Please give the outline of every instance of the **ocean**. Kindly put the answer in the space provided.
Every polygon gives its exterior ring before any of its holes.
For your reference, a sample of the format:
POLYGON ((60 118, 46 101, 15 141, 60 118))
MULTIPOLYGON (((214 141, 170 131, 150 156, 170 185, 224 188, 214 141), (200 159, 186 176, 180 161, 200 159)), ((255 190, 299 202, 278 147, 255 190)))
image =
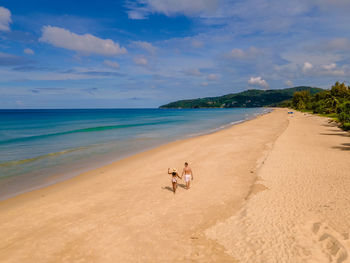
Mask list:
POLYGON ((4 199, 14 195, 58 182, 90 169, 98 167, 128 156, 160 145, 169 142, 215 131, 252 118, 269 110, 264 108, 250 108, 248 109, 97 109, 33 110, 0 110, 0 199, 4 199))

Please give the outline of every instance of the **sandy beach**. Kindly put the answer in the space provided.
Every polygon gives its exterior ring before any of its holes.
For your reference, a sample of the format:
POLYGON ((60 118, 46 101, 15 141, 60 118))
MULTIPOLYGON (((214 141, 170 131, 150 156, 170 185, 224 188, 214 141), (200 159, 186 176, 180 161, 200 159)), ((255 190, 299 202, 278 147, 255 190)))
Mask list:
POLYGON ((215 133, 175 142, 144 152, 51 186, 23 194, 0 202, 0 262, 294 262, 349 262, 350 251, 350 137, 325 118, 296 112, 293 116, 288 115, 286 109, 277 109, 270 113, 215 133), (172 194, 170 177, 167 173, 167 167, 174 167, 181 171, 184 161, 189 162, 194 172, 194 181, 190 190, 183 189, 185 182, 181 181, 176 195, 172 194))

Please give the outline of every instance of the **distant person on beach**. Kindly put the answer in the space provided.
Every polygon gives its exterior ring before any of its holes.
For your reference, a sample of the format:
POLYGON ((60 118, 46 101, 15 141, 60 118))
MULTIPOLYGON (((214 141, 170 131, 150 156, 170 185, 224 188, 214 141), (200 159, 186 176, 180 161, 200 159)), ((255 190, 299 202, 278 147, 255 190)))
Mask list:
POLYGON ((181 178, 178 174, 176 169, 174 167, 170 173, 170 168, 168 168, 168 174, 171 174, 172 176, 172 180, 171 178, 173 189, 174 194, 176 193, 177 185, 177 181, 178 177, 180 180, 181 178))
POLYGON ((187 162, 185 162, 181 178, 184 176, 185 178, 186 185, 186 189, 189 189, 190 187, 190 181, 193 180, 193 173, 187 162))

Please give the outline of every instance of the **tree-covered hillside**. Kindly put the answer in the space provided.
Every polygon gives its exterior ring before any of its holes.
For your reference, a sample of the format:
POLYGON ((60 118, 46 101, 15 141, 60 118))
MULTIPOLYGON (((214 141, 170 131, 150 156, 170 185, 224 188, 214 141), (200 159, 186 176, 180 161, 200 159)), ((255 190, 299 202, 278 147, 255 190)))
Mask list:
POLYGON ((309 91, 311 95, 324 90, 318 88, 314 88, 305 86, 301 86, 299 87, 289 88, 285 89, 269 90, 258 90, 254 89, 245 91, 243 92, 216 97, 211 97, 176 101, 159 107, 162 108, 223 108, 246 107, 257 107, 272 106, 276 106, 283 102, 292 98, 294 93, 300 91, 309 91))

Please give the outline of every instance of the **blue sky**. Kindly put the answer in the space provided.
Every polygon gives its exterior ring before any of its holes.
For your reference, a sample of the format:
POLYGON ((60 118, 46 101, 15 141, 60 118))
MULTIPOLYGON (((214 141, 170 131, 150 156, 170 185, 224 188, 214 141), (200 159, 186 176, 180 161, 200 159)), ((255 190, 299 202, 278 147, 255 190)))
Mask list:
POLYGON ((155 107, 174 100, 227 94, 252 88, 263 89, 273 89, 304 85, 327 88, 336 81, 350 82, 350 0, 190 0, 164 0, 58 1, 36 0, 30 1, 0 0, 0 108, 46 108, 155 107))

